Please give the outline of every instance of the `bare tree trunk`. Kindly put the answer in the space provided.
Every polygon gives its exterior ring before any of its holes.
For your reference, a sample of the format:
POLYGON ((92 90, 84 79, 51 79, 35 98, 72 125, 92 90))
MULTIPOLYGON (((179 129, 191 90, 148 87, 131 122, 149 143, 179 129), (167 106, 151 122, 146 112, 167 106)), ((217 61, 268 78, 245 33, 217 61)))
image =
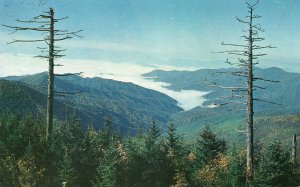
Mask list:
MULTIPOLYGON (((222 45, 234 47, 238 47, 240 49, 233 49, 217 52, 220 53, 225 53, 238 56, 238 62, 232 62, 227 59, 226 63, 233 65, 237 65, 240 69, 231 73, 231 75, 238 77, 246 80, 246 85, 241 87, 231 86, 216 86, 217 87, 234 91, 237 95, 230 97, 234 99, 246 98, 246 102, 242 102, 238 100, 230 100, 220 104, 221 106, 233 103, 234 104, 246 104, 246 120, 247 124, 246 135, 247 152, 246 159, 246 186, 251 186, 253 181, 253 175, 254 167, 253 169, 254 153, 254 133, 253 131, 254 101, 257 101, 271 104, 280 105, 278 103, 259 98, 254 98, 253 93, 255 89, 266 89, 266 87, 258 86, 253 83, 256 81, 260 81, 277 83, 280 81, 266 79, 262 77, 255 77, 253 71, 255 65, 260 64, 257 59, 268 54, 261 52, 255 52, 255 50, 258 51, 265 49, 276 48, 269 45, 259 45, 258 43, 263 41, 266 39, 264 37, 260 37, 259 33, 265 31, 261 28, 260 24, 256 24, 254 20, 262 17, 254 14, 255 6, 260 2, 258 0, 253 4, 246 2, 248 10, 249 15, 243 19, 237 18, 240 23, 247 25, 248 33, 242 36, 248 44, 244 44, 226 43, 222 42, 222 45), (244 94, 240 96, 240 92, 244 94), (254 60, 257 60, 255 63, 254 60)), ((212 84, 214 86, 217 84, 212 84)))
POLYGON ((247 98, 247 184, 251 184, 252 179, 253 175, 253 41, 252 37, 253 33, 252 26, 252 17, 253 11, 254 10, 250 9, 250 13, 249 32, 249 36, 248 57, 248 75, 247 80, 248 88, 247 93, 248 91, 247 98))
POLYGON ((54 86, 54 82, 55 76, 64 76, 79 75, 83 72, 77 73, 54 74, 54 66, 64 66, 60 64, 54 64, 54 58, 60 58, 66 55, 59 54, 67 49, 56 49, 54 45, 55 41, 61 41, 75 37, 82 38, 77 34, 83 30, 81 30, 70 32, 67 30, 54 29, 54 25, 55 23, 68 18, 69 17, 59 18, 54 19, 54 12, 53 8, 50 8, 49 12, 43 12, 47 14, 42 14, 33 18, 29 20, 21 20, 17 19, 16 21, 20 23, 28 23, 41 24, 37 27, 25 26, 19 26, 1 25, 14 30, 15 32, 20 31, 29 31, 42 32, 47 36, 42 39, 31 40, 33 39, 21 40, 14 40, 8 43, 9 44, 23 42, 27 43, 36 42, 44 42, 47 44, 47 48, 42 47, 37 47, 42 50, 42 53, 48 48, 49 49, 48 54, 45 54, 34 56, 45 59, 48 59, 49 63, 48 78, 48 93, 47 98, 46 133, 46 139, 48 139, 52 132, 53 126, 54 109, 53 108, 54 96, 56 95, 63 96, 75 94, 81 92, 67 92, 57 91, 55 93, 54 86))
POLYGON ((297 160, 297 150, 296 152, 297 146, 297 138, 296 134, 293 134, 292 147, 292 159, 294 164, 296 164, 297 160))
POLYGON ((49 53, 49 63, 48 82, 48 88, 47 107, 47 124, 46 135, 46 139, 48 139, 52 132, 53 124, 53 107, 54 89, 54 12, 52 8, 50 8, 50 34, 49 53))

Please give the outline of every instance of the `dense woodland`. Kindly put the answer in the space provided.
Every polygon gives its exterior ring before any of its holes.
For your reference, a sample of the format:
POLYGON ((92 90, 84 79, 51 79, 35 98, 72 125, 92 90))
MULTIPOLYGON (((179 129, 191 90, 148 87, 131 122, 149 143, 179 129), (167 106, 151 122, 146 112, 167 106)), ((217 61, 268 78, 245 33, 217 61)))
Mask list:
MULTIPOLYGON (((197 140, 192 144, 186 144, 176 132, 174 125, 169 125, 167 133, 163 133, 158 125, 154 121, 147 131, 140 130, 135 136, 124 137, 119 133, 112 130, 112 123, 108 118, 104 122, 104 127, 96 131, 91 123, 87 131, 84 131, 76 119, 58 123, 55 123, 52 136, 49 140, 45 140, 45 120, 35 119, 30 116, 23 118, 10 114, 1 116, 0 129, 0 185, 5 186, 107 186, 171 186, 175 187, 186 186, 245 186, 245 172, 246 152, 244 148, 239 148, 234 144, 227 146, 227 142, 219 138, 208 126, 199 133, 197 140)), ((254 186, 292 186, 297 184, 299 170, 297 165, 292 160, 289 153, 290 151, 279 142, 255 146, 255 165, 254 186)))

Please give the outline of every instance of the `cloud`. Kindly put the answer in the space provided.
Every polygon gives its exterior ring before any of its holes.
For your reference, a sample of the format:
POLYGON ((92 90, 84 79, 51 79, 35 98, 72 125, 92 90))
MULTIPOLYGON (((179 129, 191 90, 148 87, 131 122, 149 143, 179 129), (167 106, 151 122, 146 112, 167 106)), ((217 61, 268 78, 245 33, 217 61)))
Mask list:
POLYGON ((18 75, 22 75, 33 74, 38 73, 42 71, 47 71, 48 67, 47 65, 47 61, 36 58, 33 58, 32 56, 21 54, 0 53, 0 67, 1 65, 0 72, 0 76, 2 77, 7 76, 18 75))
MULTIPOLYGON (((177 101, 179 106, 186 110, 192 109, 197 106, 201 106, 205 100, 203 96, 208 93, 192 90, 187 90, 175 91, 167 89, 168 84, 163 82, 155 82, 151 80, 143 78, 141 75, 149 72, 155 69, 172 70, 184 70, 184 67, 176 68, 178 67, 154 65, 145 67, 141 65, 122 62, 118 63, 114 63, 109 61, 97 60, 86 60, 58 59, 57 63, 65 65, 62 67, 56 67, 56 73, 77 72, 84 72, 83 77, 99 77, 116 80, 124 82, 131 82, 140 86, 158 91, 167 95, 173 98, 177 101)), ((2 67, 0 70, 0 77, 6 76, 34 74, 40 72, 47 71, 48 65, 48 61, 35 58, 28 55, 15 55, 8 53, 0 53, 0 66, 2 67)), ((195 68, 190 67, 186 67, 186 70, 190 70, 195 68)))

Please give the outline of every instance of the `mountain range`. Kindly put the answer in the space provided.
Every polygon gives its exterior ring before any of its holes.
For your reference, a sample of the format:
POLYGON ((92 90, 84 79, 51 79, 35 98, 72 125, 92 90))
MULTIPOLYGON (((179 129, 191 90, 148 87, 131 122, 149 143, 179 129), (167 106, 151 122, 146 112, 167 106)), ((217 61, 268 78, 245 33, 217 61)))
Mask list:
MULTIPOLYGON (((130 133, 135 131, 139 128, 146 128, 154 120, 164 125, 170 119, 170 115, 184 110, 177 106, 177 102, 173 99, 166 95, 156 91, 148 89, 129 83, 99 78, 85 78, 78 76, 70 76, 68 77, 59 77, 55 79, 55 90, 61 92, 81 92, 77 94, 60 97, 56 97, 54 106, 55 115, 58 120, 63 120, 75 114, 86 127, 92 123, 96 129, 103 124, 104 118, 108 117, 113 123, 115 128, 119 130, 123 133, 130 133)), ((4 77, 0 82, 0 91, 1 111, 18 111, 15 113, 27 113, 44 115, 46 106, 47 84, 47 72, 33 75, 4 77)))
MULTIPOLYGON (((245 105, 235 104, 230 104, 217 107, 208 107, 214 104, 224 104, 227 100, 219 99, 235 94, 218 86, 229 87, 241 87, 246 80, 231 75, 232 72, 240 71, 239 69, 230 68, 226 69, 202 69, 195 71, 171 71, 155 70, 143 75, 146 78, 155 81, 168 83, 167 88, 173 90, 196 90, 210 92, 203 97, 207 100, 203 105, 190 110, 174 114, 170 122, 175 124, 180 134, 184 136, 187 141, 196 139, 199 131, 206 125, 211 126, 219 135, 225 139, 240 141, 245 139, 244 133, 237 133, 246 129, 245 122, 246 114, 245 105)), ((268 69, 254 68, 254 76, 269 80, 280 81, 276 83, 262 81, 258 80, 254 82, 257 87, 254 91, 254 98, 262 99, 268 102, 272 102, 277 104, 273 104, 257 101, 255 101, 254 106, 255 117, 254 115, 255 130, 258 137, 263 138, 269 137, 273 140, 277 138, 289 143, 292 133, 300 134, 300 131, 297 123, 299 123, 300 103, 298 96, 300 92, 300 74, 287 72, 278 68, 273 67, 268 69), (282 136, 274 136, 273 131, 282 132, 282 136)), ((238 100, 245 102, 245 97, 238 100)), ((238 93, 240 96, 244 93, 238 93)))
MULTIPOLYGON (((168 83, 166 87, 171 90, 195 90, 209 92, 204 96, 206 100, 203 105, 186 111, 177 106, 177 101, 164 94, 129 83, 99 78, 86 78, 75 76, 56 78, 55 83, 55 90, 65 92, 81 92, 78 94, 55 98, 55 115, 57 120, 64 120, 76 115, 85 127, 92 123, 97 128, 101 127, 105 117, 109 117, 115 129, 119 129, 123 133, 133 133, 140 127, 146 129, 150 124, 154 120, 161 124, 163 130, 168 123, 173 123, 177 128, 178 132, 188 141, 194 141, 197 137, 198 133, 204 126, 209 125, 223 138, 229 140, 241 141, 245 139, 244 134, 239 132, 245 130, 245 106, 241 105, 226 105, 218 107, 208 107, 214 104, 224 102, 217 99, 232 94, 231 92, 211 85, 232 86, 240 86, 243 81, 239 78, 229 75, 238 69, 230 68, 228 69, 202 69, 195 71, 171 71, 155 70, 143 75, 147 79, 168 83)), ((265 88, 254 90, 255 97, 273 102, 278 104, 255 102, 255 129, 257 138, 262 139, 267 137, 271 139, 278 138, 288 143, 291 133, 300 134, 300 129, 297 124, 300 123, 300 101, 297 96, 300 91, 300 73, 290 73, 278 68, 272 68, 262 69, 257 67, 254 71, 255 76, 270 80, 279 81, 278 83, 258 81, 254 82, 257 86, 265 88), (275 134, 282 131, 280 135, 275 134)), ((20 114, 30 113, 44 117, 46 108, 47 72, 33 75, 5 77, 0 79, 0 106, 1 112, 12 112, 20 114)))

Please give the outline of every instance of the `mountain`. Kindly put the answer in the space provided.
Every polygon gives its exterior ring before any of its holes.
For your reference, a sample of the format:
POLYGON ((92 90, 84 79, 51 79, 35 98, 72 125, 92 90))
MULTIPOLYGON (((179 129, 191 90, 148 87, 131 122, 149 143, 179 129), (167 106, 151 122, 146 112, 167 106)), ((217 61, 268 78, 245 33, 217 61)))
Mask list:
MULTIPOLYGON (((99 78, 85 78, 78 76, 70 76, 68 77, 57 77, 55 80, 55 90, 63 92, 81 92, 78 94, 62 97, 56 97, 55 111, 59 111, 54 114, 60 119, 64 119, 65 117, 57 107, 62 103, 65 107, 65 115, 75 112, 85 126, 89 123, 93 123, 96 128, 102 126, 104 117, 109 117, 113 123, 115 127, 125 133, 134 131, 141 126, 141 127, 145 127, 150 124, 153 119, 164 124, 170 119, 171 114, 182 111, 175 100, 159 92, 145 88, 129 83, 99 78)), ((38 99, 44 102, 40 104, 44 110, 45 107, 47 89, 47 72, 25 76, 15 76, 2 78, 16 85, 16 87, 7 93, 14 96, 16 95, 14 91, 20 87, 24 88, 24 93, 29 96, 32 95, 32 98, 28 98, 24 103, 38 99), (38 97, 31 94, 35 93, 38 97)), ((18 104, 14 103, 14 99, 11 99, 10 102, 17 106, 18 104)), ((19 100, 22 100, 22 93, 19 100)), ((15 107, 9 110, 15 110, 15 107)))
MULTIPOLYGON (((40 116, 44 116, 46 112, 46 95, 35 90, 19 82, 0 79, 0 108, 1 114, 6 113, 12 113, 20 115, 28 114, 29 115, 40 116)), ((66 115, 65 106, 64 104, 56 100, 54 103, 55 104, 57 113, 60 118, 66 115)))
MULTIPOLYGON (((232 68, 227 69, 202 69, 195 71, 170 71, 156 70, 143 75, 146 78, 156 81, 168 83, 167 89, 178 90, 192 90, 205 91, 210 92, 204 96, 207 100, 202 107, 197 107, 193 109, 172 115, 172 119, 170 122, 175 124, 179 132, 184 135, 186 140, 191 141, 195 140, 199 131, 206 125, 210 125, 212 129, 216 130, 220 136, 227 139, 240 141, 246 137, 242 133, 238 133, 237 130, 245 130, 245 115, 246 111, 240 109, 245 109, 245 105, 226 105, 214 108, 207 107, 212 103, 225 102, 213 99, 232 95, 231 91, 225 91, 223 88, 211 87, 211 83, 223 86, 241 86, 241 79, 233 76, 228 73, 239 70, 232 68)), ((258 137, 267 138, 275 138, 272 128, 282 132, 284 141, 290 141, 285 138, 290 138, 289 133, 300 133, 298 126, 295 121, 299 122, 300 104, 298 97, 300 90, 300 74, 287 72, 281 69, 272 67, 265 69, 257 68, 253 71, 255 76, 271 80, 281 81, 277 83, 269 82, 255 81, 256 85, 265 89, 256 88, 254 96, 256 98, 262 99, 280 104, 281 105, 277 105, 255 101, 255 125, 258 137), (281 124, 285 124, 286 130, 281 124)))
MULTIPOLYGON (((155 70, 142 76, 155 81, 165 82, 169 84, 168 89, 177 90, 195 90, 211 92, 203 97, 207 98, 206 106, 212 103, 212 99, 232 95, 231 91, 227 91, 221 88, 212 87, 211 83, 222 86, 241 86, 242 80, 238 77, 234 77, 228 73, 236 71, 238 70, 233 68, 226 69, 203 69, 195 71, 169 71, 155 70)), ((277 83, 260 81, 259 80, 255 81, 256 86, 266 88, 264 89, 255 88, 254 97, 258 99, 262 99, 280 104, 281 106, 264 103, 257 101, 256 104, 256 110, 276 110, 293 112, 300 110, 300 100, 296 97, 300 90, 300 74, 296 73, 290 73, 278 68, 273 67, 265 69, 257 68, 253 71, 256 77, 261 77, 270 80, 281 81, 277 83)))

